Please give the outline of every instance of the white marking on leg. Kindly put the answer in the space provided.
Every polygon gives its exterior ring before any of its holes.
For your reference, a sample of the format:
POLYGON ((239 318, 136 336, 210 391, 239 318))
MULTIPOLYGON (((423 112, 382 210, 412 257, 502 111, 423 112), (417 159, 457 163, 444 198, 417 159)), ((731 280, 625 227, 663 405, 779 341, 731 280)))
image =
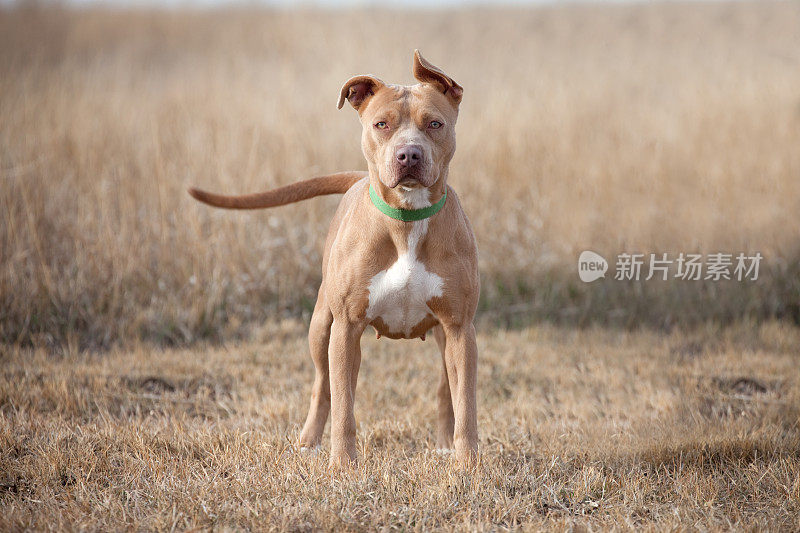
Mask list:
POLYGON ((319 453, 321 449, 321 445, 317 445, 313 447, 309 447, 305 446, 300 447, 300 453, 302 454, 306 454, 315 455, 319 453))

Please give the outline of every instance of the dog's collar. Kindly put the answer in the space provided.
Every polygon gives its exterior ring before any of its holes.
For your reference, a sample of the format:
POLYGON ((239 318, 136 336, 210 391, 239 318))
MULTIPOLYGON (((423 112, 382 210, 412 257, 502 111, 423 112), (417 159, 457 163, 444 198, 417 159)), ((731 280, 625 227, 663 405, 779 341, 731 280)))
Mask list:
POLYGON ((403 209, 394 207, 385 202, 377 193, 371 184, 369 186, 369 195, 372 202, 375 207, 384 214, 394 219, 405 221, 419 221, 430 217, 437 213, 445 204, 447 193, 446 188, 440 200, 436 203, 430 206, 419 209, 403 209))

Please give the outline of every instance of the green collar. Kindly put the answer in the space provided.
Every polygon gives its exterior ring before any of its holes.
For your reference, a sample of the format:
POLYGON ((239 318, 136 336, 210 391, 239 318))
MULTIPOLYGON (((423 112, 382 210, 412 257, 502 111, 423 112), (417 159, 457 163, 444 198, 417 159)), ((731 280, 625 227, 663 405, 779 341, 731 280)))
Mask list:
POLYGON ((369 189, 370 199, 375 207, 383 213, 391 218, 403 221, 417 221, 429 218, 441 210, 445 203, 447 194, 446 189, 442 197, 437 203, 427 207, 419 209, 404 209, 392 207, 381 198, 370 184, 369 189))

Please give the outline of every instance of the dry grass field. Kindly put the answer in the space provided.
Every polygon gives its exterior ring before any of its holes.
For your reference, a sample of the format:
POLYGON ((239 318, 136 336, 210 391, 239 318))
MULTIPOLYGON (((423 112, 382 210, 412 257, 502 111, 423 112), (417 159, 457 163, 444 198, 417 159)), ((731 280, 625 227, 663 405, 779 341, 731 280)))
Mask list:
POLYGON ((301 322, 287 321, 261 329, 252 343, 188 350, 159 351, 140 347, 97 355, 19 351, 3 356, 0 380, 0 529, 172 530, 177 529, 375 530, 384 529, 493 530, 511 528, 694 530, 797 530, 800 526, 800 417, 799 330, 779 323, 695 330, 690 334, 629 333, 592 328, 581 330, 541 326, 515 331, 492 330, 480 334, 479 397, 481 463, 474 473, 460 472, 448 457, 435 453, 435 392, 439 362, 434 341, 396 342, 366 337, 356 405, 361 463, 352 472, 329 472, 325 448, 316 455, 300 454, 294 445, 303 420, 312 376, 301 322))
POLYGON ((421 12, 235 9, 150 11, 36 7, 0 8, 0 530, 47 529, 499 530, 503 529, 800 530, 800 71, 800 4, 793 2, 554 6, 421 12), (361 461, 353 471, 329 472, 325 447, 316 455, 299 454, 294 445, 305 413, 313 372, 305 341, 306 326, 320 277, 322 241, 337 198, 323 198, 274 210, 240 213, 209 209, 184 192, 190 184, 228 193, 257 191, 317 174, 365 167, 359 145, 359 125, 353 110, 334 107, 342 83, 354 74, 372 73, 388 81, 411 83, 411 52, 417 47, 465 87, 450 180, 473 223, 481 255, 482 297, 479 312, 479 420, 481 465, 465 473, 434 450, 434 393, 439 365, 434 342, 365 339, 356 410, 361 461), (579 282, 575 262, 585 248, 612 257, 619 252, 760 252, 765 256, 757 282, 579 282))

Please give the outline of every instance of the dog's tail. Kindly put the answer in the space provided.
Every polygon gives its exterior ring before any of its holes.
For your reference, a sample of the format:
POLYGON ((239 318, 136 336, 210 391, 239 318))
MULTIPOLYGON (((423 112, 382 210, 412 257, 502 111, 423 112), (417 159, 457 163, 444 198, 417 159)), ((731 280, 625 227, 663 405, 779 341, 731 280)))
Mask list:
POLYGON ((323 195, 338 194, 344 193, 353 185, 368 175, 367 171, 346 171, 325 176, 317 177, 305 180, 264 192, 238 196, 219 195, 195 188, 188 189, 189 194, 197 200, 212 206, 230 209, 254 209, 274 207, 296 202, 323 195))

